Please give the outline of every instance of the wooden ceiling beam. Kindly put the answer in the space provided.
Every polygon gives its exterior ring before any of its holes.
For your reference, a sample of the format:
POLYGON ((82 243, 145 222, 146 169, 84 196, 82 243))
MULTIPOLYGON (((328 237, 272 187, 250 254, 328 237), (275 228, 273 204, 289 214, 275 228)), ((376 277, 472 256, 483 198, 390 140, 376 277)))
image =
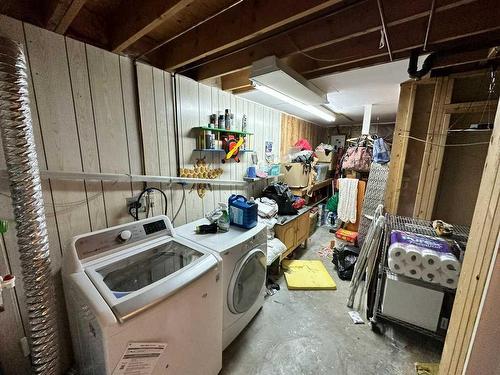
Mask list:
POLYGON ((221 79, 221 86, 222 90, 227 91, 231 91, 252 86, 249 79, 250 71, 249 69, 245 69, 240 71, 222 76, 221 79))
POLYGON ((246 86, 248 87, 244 87, 232 90, 232 94, 236 95, 241 94, 255 90, 256 89, 252 86, 246 86))
POLYGON ((246 0, 213 17, 210 22, 206 22, 186 33, 165 44, 150 54, 149 58, 155 65, 170 70, 174 70, 198 60, 211 56, 242 44, 284 27, 305 17, 313 15, 342 2, 342 0, 284 0, 276 1, 246 0))
POLYGON ((154 29, 166 20, 174 15, 184 8, 192 4, 196 0, 146 0, 139 2, 135 0, 126 0, 121 4, 118 13, 109 16, 113 23, 111 34, 112 51, 117 53, 121 52, 154 29))
MULTIPOLYGON (((378 49, 372 47, 363 51, 361 48, 357 49, 350 49, 349 47, 336 50, 344 54, 343 58, 332 62, 318 62, 320 61, 309 62, 303 59, 295 61, 289 60, 287 62, 292 68, 300 72, 305 78, 310 79, 332 74, 344 70, 343 66, 356 62, 360 62, 378 58, 384 60, 385 55, 385 62, 390 61, 386 52, 381 53, 378 49), (352 58, 351 52, 357 53, 356 58, 352 58)), ((495 30, 484 30, 484 32, 474 35, 469 35, 465 34, 452 39, 445 39, 438 41, 434 41, 429 46, 430 51, 451 51, 449 56, 444 55, 438 59, 435 65, 436 69, 448 59, 453 58, 454 62, 453 65, 458 65, 467 62, 471 62, 471 58, 472 52, 468 53, 457 54, 457 45, 465 45, 463 47, 471 50, 485 48, 493 45, 500 40, 500 26, 495 30)), ((411 29, 407 32, 396 34, 398 37, 394 39, 393 45, 397 42, 397 48, 393 48, 393 52, 396 60, 409 57, 411 50, 423 47, 421 43, 415 43, 411 36, 411 29), (407 45, 400 44, 403 39, 406 39, 407 45)), ((353 41, 353 44, 368 42, 368 39, 353 41)))
MULTIPOLYGON (((280 58, 293 57, 297 60, 302 60, 314 66, 314 60, 305 56, 308 55, 319 58, 338 60, 338 63, 345 63, 345 56, 339 55, 336 51, 337 47, 346 44, 350 40, 354 41, 355 46, 362 36, 371 35, 370 42, 377 49, 376 54, 383 54, 378 48, 380 37, 381 24, 376 1, 372 0, 366 0, 341 9, 326 17, 295 28, 285 33, 279 34, 248 47, 227 55, 197 64, 201 65, 183 73, 199 80, 215 77, 249 67, 252 62, 269 55, 275 55, 280 58)), ((413 38, 416 34, 422 39, 413 44, 421 45, 424 40, 427 23, 430 12, 430 1, 413 1, 401 8, 399 0, 384 0, 383 4, 387 26, 391 35, 403 28, 415 28, 413 38)), ((434 9, 434 23, 430 43, 435 39, 435 28, 438 32, 444 28, 449 36, 454 32, 460 32, 460 25, 453 22, 453 17, 474 16, 473 24, 477 27, 481 22, 481 17, 474 14, 479 7, 483 10, 478 13, 482 15, 498 8, 493 6, 494 0, 468 1, 446 1, 439 2, 440 6, 434 9), (440 18, 445 14, 448 24, 440 26, 440 18)), ((351 56, 351 60, 372 58, 366 54, 356 56, 351 56)), ((358 53, 363 50, 364 45, 358 46, 358 53)), ((296 69, 300 72, 300 66, 296 69)), ((490 22, 493 17, 489 16, 490 22)))
POLYGON ((65 33, 82 8, 85 4, 86 0, 47 0, 45 5, 46 23, 46 28, 61 34, 65 34, 65 33))

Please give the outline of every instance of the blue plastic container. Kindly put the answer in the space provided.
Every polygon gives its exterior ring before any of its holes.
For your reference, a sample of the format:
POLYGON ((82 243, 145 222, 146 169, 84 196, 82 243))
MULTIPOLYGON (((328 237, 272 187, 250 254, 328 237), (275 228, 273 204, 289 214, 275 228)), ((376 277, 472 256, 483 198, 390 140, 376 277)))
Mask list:
POLYGON ((248 229, 252 228, 256 226, 258 221, 257 217, 258 215, 258 207, 256 203, 248 203, 247 198, 241 195, 234 195, 234 194, 229 197, 228 202, 230 221, 231 224, 244 228, 248 229))

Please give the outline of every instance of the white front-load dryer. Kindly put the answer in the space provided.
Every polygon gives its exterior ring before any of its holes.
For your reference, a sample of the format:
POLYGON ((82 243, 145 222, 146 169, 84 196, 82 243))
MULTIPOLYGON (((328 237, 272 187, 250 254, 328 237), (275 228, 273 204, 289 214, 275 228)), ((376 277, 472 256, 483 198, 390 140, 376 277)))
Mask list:
POLYGON ((227 347, 247 325, 263 305, 266 291, 266 264, 267 242, 266 227, 262 223, 248 230, 231 225, 228 232, 219 232, 215 234, 196 234, 195 229, 198 225, 208 224, 208 220, 201 219, 175 228, 176 235, 201 245, 219 254, 222 258, 223 296, 223 349, 227 347))

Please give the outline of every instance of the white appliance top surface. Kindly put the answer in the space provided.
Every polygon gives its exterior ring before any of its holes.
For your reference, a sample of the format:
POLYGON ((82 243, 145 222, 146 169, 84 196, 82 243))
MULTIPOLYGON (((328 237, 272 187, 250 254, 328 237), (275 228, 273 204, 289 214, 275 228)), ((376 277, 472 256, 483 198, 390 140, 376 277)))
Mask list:
POLYGON ((195 230, 197 226, 211 223, 205 218, 174 228, 174 230, 176 235, 187 239, 219 252, 223 252, 246 241, 250 238, 256 235, 265 228, 264 224, 259 223, 254 228, 246 229, 231 225, 228 232, 220 232, 213 234, 197 234, 195 230))

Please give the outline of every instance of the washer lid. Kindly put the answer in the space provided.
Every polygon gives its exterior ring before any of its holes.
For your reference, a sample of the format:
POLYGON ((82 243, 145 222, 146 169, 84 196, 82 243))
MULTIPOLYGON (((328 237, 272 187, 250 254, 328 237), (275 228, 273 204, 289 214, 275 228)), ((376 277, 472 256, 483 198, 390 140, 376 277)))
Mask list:
POLYGON ((207 219, 202 219, 177 227, 174 230, 176 235, 197 243, 216 251, 223 252, 236 246, 246 241, 250 238, 258 234, 265 226, 262 224, 258 224, 254 228, 246 229, 231 225, 228 232, 220 232, 208 234, 198 234, 195 232, 195 228, 200 225, 205 225, 210 223, 207 219))
POLYGON ((84 270, 119 320, 123 321, 163 300, 203 275, 217 265, 217 259, 210 254, 186 245, 184 241, 167 237, 157 241, 134 248, 117 256, 87 266, 84 270))

